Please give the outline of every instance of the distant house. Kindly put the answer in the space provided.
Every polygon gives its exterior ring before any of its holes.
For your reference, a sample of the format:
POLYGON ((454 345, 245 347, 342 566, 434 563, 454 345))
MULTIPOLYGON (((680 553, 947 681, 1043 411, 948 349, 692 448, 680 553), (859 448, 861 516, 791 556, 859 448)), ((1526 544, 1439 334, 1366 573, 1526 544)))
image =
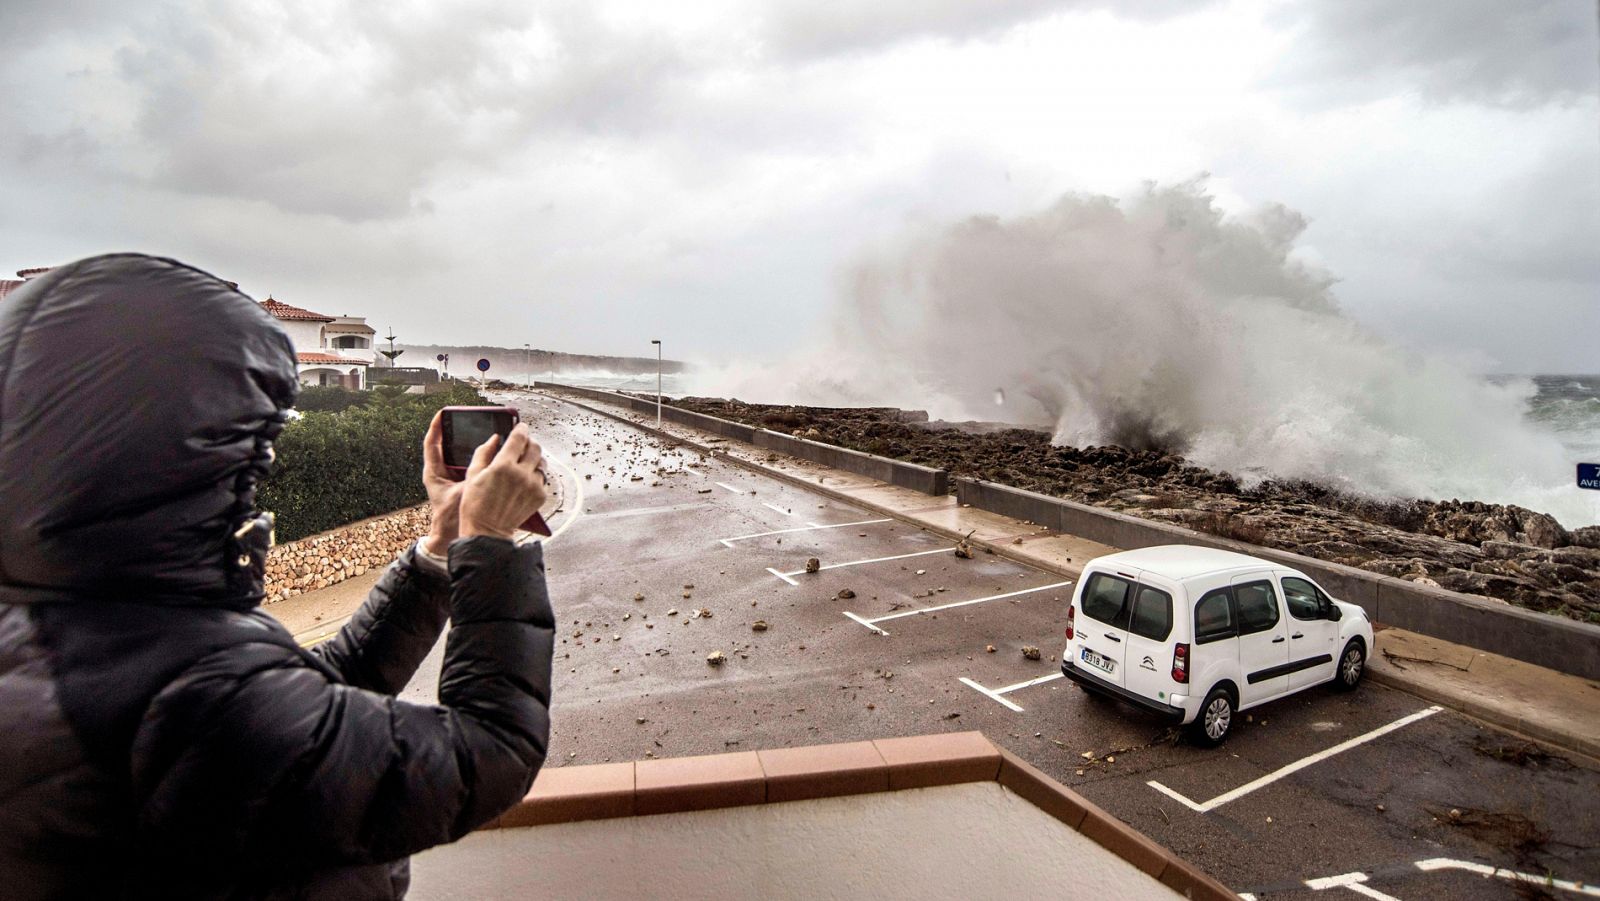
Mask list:
POLYGON ((363 317, 329 316, 286 304, 270 296, 260 305, 277 320, 290 337, 296 352, 300 382, 309 385, 337 385, 353 389, 361 389, 367 386, 366 371, 376 360, 373 345, 374 329, 367 325, 363 317))

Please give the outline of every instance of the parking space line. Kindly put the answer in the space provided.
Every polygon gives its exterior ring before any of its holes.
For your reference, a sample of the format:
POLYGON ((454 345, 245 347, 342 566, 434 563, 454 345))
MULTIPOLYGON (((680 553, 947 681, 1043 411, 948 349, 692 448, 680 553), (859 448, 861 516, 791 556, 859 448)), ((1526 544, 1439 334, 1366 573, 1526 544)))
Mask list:
POLYGON ((721 482, 715 482, 716 485, 735 494, 743 494, 744 492, 740 489, 734 487, 721 482))
POLYGON ((999 694, 966 677, 961 677, 959 681, 982 693, 1015 712, 1024 712, 1023 708, 1008 700, 999 694))
POLYGON ((773 535, 816 530, 821 530, 881 523, 893 521, 888 518, 845 523, 822 525, 814 523, 809 523, 804 527, 798 527, 731 537, 718 540, 726 546, 733 547, 732 542, 773 535))
POLYGON ((952 608, 970 605, 1073 585, 1072 581, 1066 581, 975 599, 951 603, 928 608, 922 608, 870 618, 865 618, 850 612, 844 614, 850 618, 884 635, 889 635, 886 631, 878 627, 877 623, 904 617, 928 614, 952 608))
POLYGON ((792 510, 787 510, 771 503, 764 502, 763 505, 764 506, 786 516, 794 516, 792 510))
MULTIPOLYGON (((931 550, 891 556, 820 566, 818 571, 834 569, 921 556, 932 554, 947 554, 952 552, 954 548, 940 548, 931 550)), ((769 571, 793 584, 797 584, 786 577, 803 574, 805 570, 792 571, 787 573, 781 573, 769 568, 769 571)))
POLYGON ((1304 884, 1315 892, 1333 888, 1344 888, 1359 894, 1382 901, 1400 901, 1400 899, 1364 885, 1367 879, 1367 875, 1359 871, 1336 876, 1305 880, 1304 884))
POLYGON ((1328 758, 1438 713, 1444 708, 1438 706, 1431 706, 1376 729, 1294 762, 1203 803, 1198 803, 1155 781, 1146 782, 1150 787, 1182 803, 1196 812, 1205 813, 1252 793, 1276 781, 1328 758))
POLYGON ((1592 897, 1600 897, 1600 886, 1576 881, 1550 878, 1477 863, 1446 858, 1433 858, 1414 862, 1415 866, 1424 872, 1431 872, 1448 869, 1459 869, 1483 876, 1525 882, 1537 887, 1551 887, 1592 897))
POLYGON ((963 676, 960 681, 1016 712, 1024 712, 1023 708, 1003 696, 1008 693, 1033 686, 1048 683, 1065 677, 1062 673, 1056 673, 1044 676, 996 689, 991 689, 963 676))
POLYGON ((871 630, 881 635, 887 636, 889 633, 876 626, 869 620, 867 620, 849 611, 845 611, 844 615, 871 630))

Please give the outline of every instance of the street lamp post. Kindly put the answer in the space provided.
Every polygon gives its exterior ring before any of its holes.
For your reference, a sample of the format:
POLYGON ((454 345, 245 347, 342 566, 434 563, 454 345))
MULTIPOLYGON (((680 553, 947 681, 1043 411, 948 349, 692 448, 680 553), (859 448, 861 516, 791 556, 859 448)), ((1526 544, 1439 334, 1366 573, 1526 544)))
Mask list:
POLYGON ((525 387, 531 389, 531 345, 525 342, 525 387))
POLYGON ((659 432, 661 425, 662 383, 662 342, 658 339, 652 339, 651 343, 657 347, 658 353, 658 379, 656 428, 659 432))

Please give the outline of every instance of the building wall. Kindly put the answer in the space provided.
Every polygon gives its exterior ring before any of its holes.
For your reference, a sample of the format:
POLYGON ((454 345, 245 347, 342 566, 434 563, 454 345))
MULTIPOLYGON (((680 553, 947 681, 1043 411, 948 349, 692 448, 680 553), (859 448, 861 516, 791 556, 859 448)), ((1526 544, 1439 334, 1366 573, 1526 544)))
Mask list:
POLYGON ((1165 885, 995 782, 979 783, 684 813, 579 822, 530 828, 485 830, 413 857, 410 898, 420 901, 495 898, 581 898, 585 899, 714 898, 810 899, 815 898, 973 898, 1076 897, 1106 899, 1155 899, 1179 897, 1165 885))
POLYGON ((288 334, 297 352, 327 352, 322 343, 322 330, 324 323, 288 320, 279 320, 278 324, 288 334))

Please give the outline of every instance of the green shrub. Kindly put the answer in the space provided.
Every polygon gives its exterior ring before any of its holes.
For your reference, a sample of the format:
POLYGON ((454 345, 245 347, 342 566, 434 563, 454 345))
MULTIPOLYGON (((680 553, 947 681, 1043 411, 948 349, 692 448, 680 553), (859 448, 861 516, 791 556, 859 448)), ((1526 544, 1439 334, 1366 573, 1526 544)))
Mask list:
MULTIPOLYGON (((421 443, 433 414, 443 406, 484 404, 488 402, 471 387, 458 381, 439 393, 417 396, 394 391, 346 392, 355 396, 354 402, 336 410, 298 407, 303 415, 286 427, 276 442, 277 460, 273 472, 259 487, 257 507, 277 514, 277 539, 286 542, 426 501, 421 479, 421 443)), ((334 405, 323 389, 307 388, 300 397, 312 394, 312 405, 334 405)))
POLYGON ((336 386, 308 386, 302 388, 295 405, 295 409, 302 413, 317 412, 340 412, 350 407, 364 404, 368 398, 367 393, 336 386))

